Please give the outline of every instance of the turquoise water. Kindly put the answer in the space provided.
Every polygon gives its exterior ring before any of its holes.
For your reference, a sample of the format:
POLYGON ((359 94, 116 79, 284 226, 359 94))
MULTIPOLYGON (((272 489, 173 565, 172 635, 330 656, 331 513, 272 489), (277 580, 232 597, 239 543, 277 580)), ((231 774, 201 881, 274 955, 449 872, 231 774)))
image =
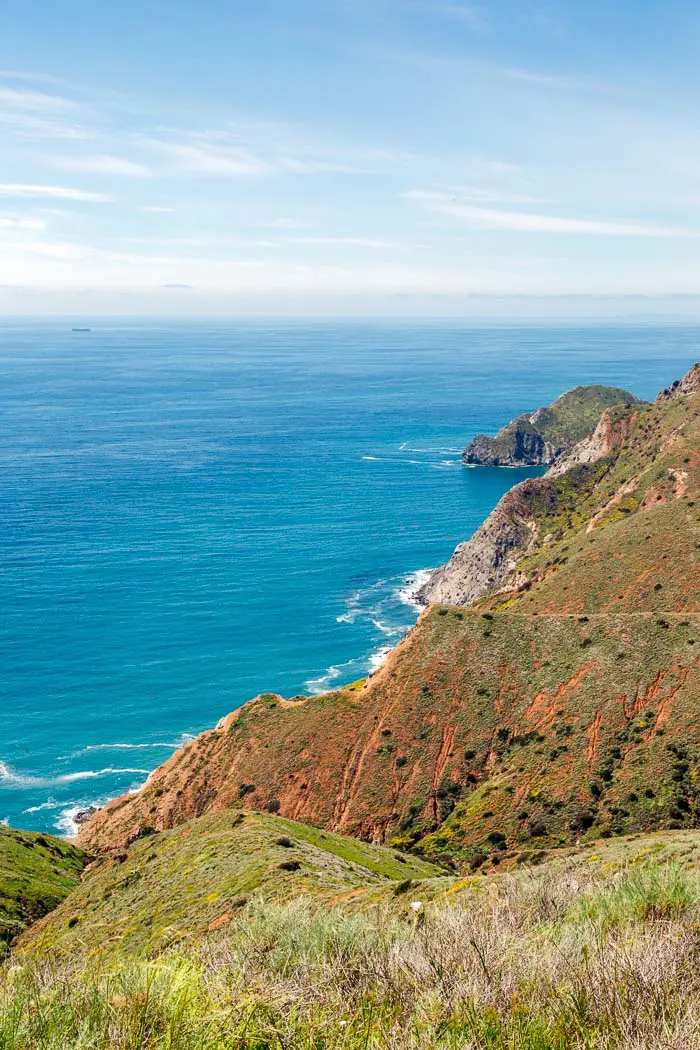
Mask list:
POLYGON ((120 325, 93 322, 90 333, 72 333, 70 323, 0 325, 0 415, 1 596, 0 817, 19 827, 70 832, 75 809, 136 787, 176 746, 262 690, 291 695, 356 679, 374 666, 416 618, 408 597, 415 574, 445 560, 523 472, 462 468, 459 455, 466 441, 580 382, 610 382, 650 397, 698 358, 699 331, 687 328, 465 328, 441 324, 403 326, 355 324, 120 325))

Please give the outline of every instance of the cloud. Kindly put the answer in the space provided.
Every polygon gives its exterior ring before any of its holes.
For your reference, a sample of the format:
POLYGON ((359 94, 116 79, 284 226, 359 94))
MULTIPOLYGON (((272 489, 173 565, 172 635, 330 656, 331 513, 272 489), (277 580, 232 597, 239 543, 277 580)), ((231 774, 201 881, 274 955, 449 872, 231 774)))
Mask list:
POLYGON ((46 222, 42 219, 38 218, 7 215, 0 215, 0 230, 42 231, 46 229, 46 222))
POLYGON ((394 242, 379 239, 350 236, 298 236, 287 238, 284 243, 299 246, 343 246, 376 249, 387 249, 397 247, 394 242))
POLYGON ((275 160, 275 166, 282 170, 295 174, 320 174, 325 173, 348 174, 378 174, 381 169, 371 165, 365 165, 339 161, 299 157, 281 156, 275 160))
POLYGON ((0 108, 43 113, 63 112, 75 109, 75 103, 62 97, 26 89, 18 89, 0 85, 0 108))
POLYGON ((406 169, 418 159, 415 155, 382 148, 357 151, 353 149, 310 143, 288 129, 272 125, 250 123, 240 125, 235 132, 220 130, 174 134, 173 138, 140 137, 134 140, 142 150, 149 151, 154 155, 154 165, 160 174, 188 174, 238 177, 287 174, 298 175, 334 174, 373 175, 406 169))
POLYGON ((123 157, 108 155, 95 155, 86 157, 64 158, 60 157, 51 159, 51 163, 60 170, 78 172, 130 177, 149 177, 154 174, 150 168, 143 164, 123 157))
POLYGON ((219 141, 212 141, 206 136, 195 136, 190 142, 172 142, 154 139, 143 139, 143 144, 153 149, 181 170, 193 173, 217 176, 247 176, 266 173, 269 169, 268 164, 244 147, 219 141))
POLYGON ((103 203, 109 202, 111 198, 102 194, 68 187, 44 185, 24 184, 0 184, 0 196, 48 198, 77 201, 78 202, 103 203))
POLYGON ((90 250, 85 246, 72 242, 40 240, 16 240, 14 241, 0 243, 0 251, 4 253, 10 253, 14 256, 19 252, 52 260, 67 262, 85 261, 90 254, 90 250))
POLYGON ((64 83, 60 78, 43 73, 38 73, 34 71, 11 69, 2 69, 0 72, 0 79, 5 80, 16 80, 35 83, 56 85, 64 83))
POLYGON ((434 213, 465 221, 474 228, 517 232, 665 238, 686 238, 700 235, 700 231, 680 228, 605 219, 584 219, 573 217, 547 215, 538 213, 492 209, 464 203, 457 198, 435 193, 412 191, 402 196, 407 199, 425 202, 434 213))
POLYGON ((79 109, 76 103, 64 97, 34 90, 14 87, 0 84, 0 123, 14 130, 19 138, 40 138, 83 139, 91 137, 89 132, 75 122, 79 109))
POLYGON ((528 205, 552 203, 550 199, 500 188, 468 186, 455 187, 452 194, 433 194, 420 191, 408 191, 402 194, 403 199, 422 201, 434 200, 436 196, 442 199, 457 199, 461 202, 480 203, 530 204, 528 205))
POLYGON ((528 84, 537 87, 559 90, 560 89, 596 93, 607 93, 615 90, 612 85, 598 81, 572 76, 522 68, 502 66, 482 66, 484 70, 488 70, 505 79, 528 84))

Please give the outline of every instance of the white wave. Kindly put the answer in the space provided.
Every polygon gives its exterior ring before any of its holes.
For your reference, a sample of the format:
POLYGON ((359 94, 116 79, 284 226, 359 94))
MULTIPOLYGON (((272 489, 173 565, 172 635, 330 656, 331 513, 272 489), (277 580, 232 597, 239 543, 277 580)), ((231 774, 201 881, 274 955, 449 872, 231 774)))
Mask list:
POLYGON ((348 681, 376 671, 384 662, 388 654, 411 627, 422 607, 415 599, 415 594, 430 577, 434 570, 426 568, 407 575, 380 579, 366 587, 355 590, 346 600, 346 611, 336 617, 336 622, 353 625, 359 621, 369 624, 386 641, 366 655, 343 663, 331 665, 323 674, 306 681, 304 688, 310 694, 319 695, 335 687, 340 679, 348 681), (392 644, 386 644, 389 639, 392 644))
POLYGON ((47 810, 51 810, 59 808, 63 804, 50 797, 47 801, 39 805, 30 807, 24 810, 23 813, 27 814, 31 814, 47 810))
POLYGON ((54 827, 63 837, 73 838, 77 836, 80 826, 75 819, 77 814, 88 807, 80 805, 73 805, 62 810, 58 818, 54 823, 54 827))
POLYGON ((368 661, 368 672, 373 673, 380 669, 389 654, 390 654, 394 646, 383 646, 370 654, 368 661))
POLYGON ((59 775, 54 777, 40 777, 18 773, 5 763, 0 761, 0 782, 7 786, 20 788, 29 787, 48 787, 71 783, 87 779, 93 779, 113 775, 133 774, 148 775, 150 771, 142 768, 120 768, 108 767, 97 771, 89 770, 59 775))
POLYGON ((372 618, 371 622, 381 633, 389 637, 396 637, 396 636, 404 633, 404 626, 391 626, 384 623, 380 620, 372 618))
POLYGON ((362 461, 406 464, 407 461, 401 457, 395 456, 371 456, 368 455, 361 457, 362 461))
POLYGON ((7 827, 11 826, 9 824, 9 817, 5 817, 5 818, 0 819, 0 825, 2 825, 7 827))
MULTIPOLYGON (((100 809, 109 803, 115 797, 111 795, 104 795, 94 798, 84 798, 78 801, 71 801, 67 803, 62 803, 63 807, 53 825, 56 830, 65 837, 74 837, 78 834, 79 826, 75 819, 78 813, 91 808, 100 809)), ((130 795, 135 794, 145 786, 146 780, 136 783, 132 783, 125 793, 130 795)))
POLYGON ((398 589, 397 596, 402 603, 411 607, 419 612, 422 608, 421 604, 416 600, 416 594, 428 581, 435 569, 426 568, 417 571, 405 579, 404 584, 398 589))
POLYGON ((409 446, 406 442, 401 444, 400 451, 403 451, 412 453, 437 454, 459 453, 463 450, 461 448, 449 447, 439 446, 441 447, 415 447, 409 446))
POLYGON ((312 695, 320 695, 327 692, 332 683, 338 679, 342 673, 341 668, 336 666, 330 666, 323 674, 316 678, 310 679, 305 682, 305 689, 312 695))
POLYGON ((155 749, 168 750, 175 750, 194 738, 191 734, 183 733, 178 741, 143 743, 104 743, 88 745, 71 753, 67 758, 73 758, 93 752, 120 750, 134 750, 138 751, 155 749))

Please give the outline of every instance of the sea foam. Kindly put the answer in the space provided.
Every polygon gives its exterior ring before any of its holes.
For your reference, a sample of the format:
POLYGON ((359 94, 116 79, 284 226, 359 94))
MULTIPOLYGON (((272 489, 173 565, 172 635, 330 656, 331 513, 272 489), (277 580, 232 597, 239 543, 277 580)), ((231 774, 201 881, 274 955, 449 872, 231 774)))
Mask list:
POLYGON ((26 774, 18 773, 5 763, 0 761, 0 782, 8 787, 24 788, 29 787, 48 787, 67 784, 88 779, 94 779, 114 775, 148 775, 150 770, 139 768, 119 768, 109 767, 99 770, 88 770, 58 775, 53 777, 39 777, 26 774))

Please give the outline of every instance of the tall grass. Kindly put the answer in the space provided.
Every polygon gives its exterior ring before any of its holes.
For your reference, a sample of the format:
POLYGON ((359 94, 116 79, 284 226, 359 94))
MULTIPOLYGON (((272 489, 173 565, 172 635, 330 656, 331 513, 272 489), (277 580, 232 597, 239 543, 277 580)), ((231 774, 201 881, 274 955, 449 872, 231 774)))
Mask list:
POLYGON ((672 867, 652 867, 583 882, 580 871, 504 878, 490 882, 472 899, 432 906, 405 919, 383 911, 351 916, 340 908, 320 910, 307 900, 279 906, 254 900, 216 939, 150 960, 131 959, 100 968, 97 962, 25 963, 18 957, 6 967, 0 979, 0 1050, 373 1050, 578 1050, 651 1050, 700 1048, 700 893, 695 873, 672 867))

